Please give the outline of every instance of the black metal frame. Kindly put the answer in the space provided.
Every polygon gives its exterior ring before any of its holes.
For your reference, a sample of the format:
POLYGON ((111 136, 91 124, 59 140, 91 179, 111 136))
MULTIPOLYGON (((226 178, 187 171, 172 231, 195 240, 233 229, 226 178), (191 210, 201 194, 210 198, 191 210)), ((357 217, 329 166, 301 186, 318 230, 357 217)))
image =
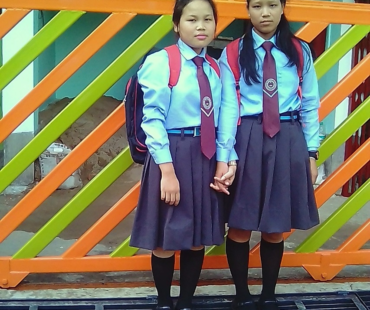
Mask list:
MULTIPOLYGON (((97 310, 114 310, 127 309, 136 310, 153 309, 156 303, 156 296, 149 296, 146 298, 118 298, 96 299, 62 299, 58 300, 34 299, 0 300, 0 310, 97 310)), ((321 293, 303 294, 285 294, 276 296, 280 310, 295 310, 316 309, 345 310, 343 309, 364 310, 370 310, 370 291, 346 292, 321 293)), ((197 296, 194 298, 193 309, 198 310, 225 310, 230 308, 232 296, 197 296)))

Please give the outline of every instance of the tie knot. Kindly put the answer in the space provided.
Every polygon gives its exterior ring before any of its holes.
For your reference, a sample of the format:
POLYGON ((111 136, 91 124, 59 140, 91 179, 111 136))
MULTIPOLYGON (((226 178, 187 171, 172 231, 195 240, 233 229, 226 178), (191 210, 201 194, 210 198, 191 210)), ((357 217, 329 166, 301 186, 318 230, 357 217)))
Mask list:
POLYGON ((204 58, 197 56, 193 58, 193 62, 195 63, 197 67, 202 67, 203 65, 204 58))
POLYGON ((272 46, 273 48, 273 43, 269 41, 265 41, 262 45, 265 50, 267 53, 271 52, 272 46))

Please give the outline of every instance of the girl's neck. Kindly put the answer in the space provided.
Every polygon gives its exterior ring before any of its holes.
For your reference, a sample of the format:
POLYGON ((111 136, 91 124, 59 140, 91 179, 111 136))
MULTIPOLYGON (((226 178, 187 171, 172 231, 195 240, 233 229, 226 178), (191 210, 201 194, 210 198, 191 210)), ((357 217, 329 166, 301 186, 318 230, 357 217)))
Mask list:
POLYGON ((257 34, 262 38, 265 40, 270 40, 276 33, 276 29, 272 32, 265 34, 267 33, 262 33, 255 28, 252 29, 257 33, 255 34, 257 34))

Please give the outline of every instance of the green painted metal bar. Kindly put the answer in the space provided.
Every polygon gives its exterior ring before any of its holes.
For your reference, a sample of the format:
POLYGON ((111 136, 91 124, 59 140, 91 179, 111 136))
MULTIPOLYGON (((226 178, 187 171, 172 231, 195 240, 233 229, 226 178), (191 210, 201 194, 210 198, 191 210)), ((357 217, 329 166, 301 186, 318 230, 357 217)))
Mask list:
POLYGON ((346 119, 325 139, 320 147, 320 155, 319 159, 317 163, 318 166, 322 164, 337 149, 357 130, 365 123, 369 120, 370 110, 370 97, 368 97, 355 111, 351 113, 347 119, 346 119))
POLYGON ((61 11, 51 20, 20 50, 7 62, 0 68, 0 90, 4 89, 15 77, 35 59, 63 33, 86 12, 78 11, 61 11))
POLYGON ((312 253, 316 251, 332 236, 351 218, 370 200, 370 178, 336 211, 324 222, 320 225, 318 229, 314 232, 299 245, 295 251, 295 252, 300 253, 312 253))
POLYGON ((125 241, 118 246, 115 251, 114 251, 109 255, 112 257, 129 257, 134 255, 137 253, 139 249, 137 248, 131 247, 129 246, 130 238, 129 236, 125 241))
POLYGON ((319 80, 330 68, 331 68, 349 51, 369 33, 370 29, 370 25, 354 25, 344 34, 328 49, 316 60, 315 65, 316 73, 319 80))
POLYGON ((51 242, 79 215, 97 198, 125 171, 130 167, 133 162, 131 158, 129 148, 127 148, 122 152, 112 161, 90 182, 70 201, 51 219, 11 258, 18 259, 32 258, 36 256, 51 242))
POLYGON ((223 255, 226 253, 226 238, 224 242, 222 245, 218 246, 213 246, 207 249, 206 253, 204 254, 208 256, 223 255))
POLYGON ((171 16, 161 16, 129 47, 108 67, 81 93, 55 118, 22 150, 0 171, 0 193, 18 176, 53 142, 66 130, 122 76, 162 38, 172 29, 171 16))

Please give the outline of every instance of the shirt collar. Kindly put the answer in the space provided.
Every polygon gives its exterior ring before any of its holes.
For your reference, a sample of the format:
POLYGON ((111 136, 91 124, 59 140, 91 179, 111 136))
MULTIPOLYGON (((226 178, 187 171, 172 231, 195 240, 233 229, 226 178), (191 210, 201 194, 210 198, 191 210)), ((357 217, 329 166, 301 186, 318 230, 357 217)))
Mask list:
POLYGON ((186 60, 191 60, 197 56, 202 57, 208 62, 206 58, 205 59, 206 52, 206 48, 203 48, 200 54, 198 55, 191 47, 186 44, 180 39, 179 39, 177 44, 182 55, 186 60))
MULTIPOLYGON (((262 46, 262 45, 266 40, 264 39, 259 35, 258 35, 254 29, 253 28, 252 33, 254 44, 254 48, 255 50, 262 46)), ((276 48, 276 35, 275 35, 269 40, 266 41, 268 41, 272 42, 276 48)))

